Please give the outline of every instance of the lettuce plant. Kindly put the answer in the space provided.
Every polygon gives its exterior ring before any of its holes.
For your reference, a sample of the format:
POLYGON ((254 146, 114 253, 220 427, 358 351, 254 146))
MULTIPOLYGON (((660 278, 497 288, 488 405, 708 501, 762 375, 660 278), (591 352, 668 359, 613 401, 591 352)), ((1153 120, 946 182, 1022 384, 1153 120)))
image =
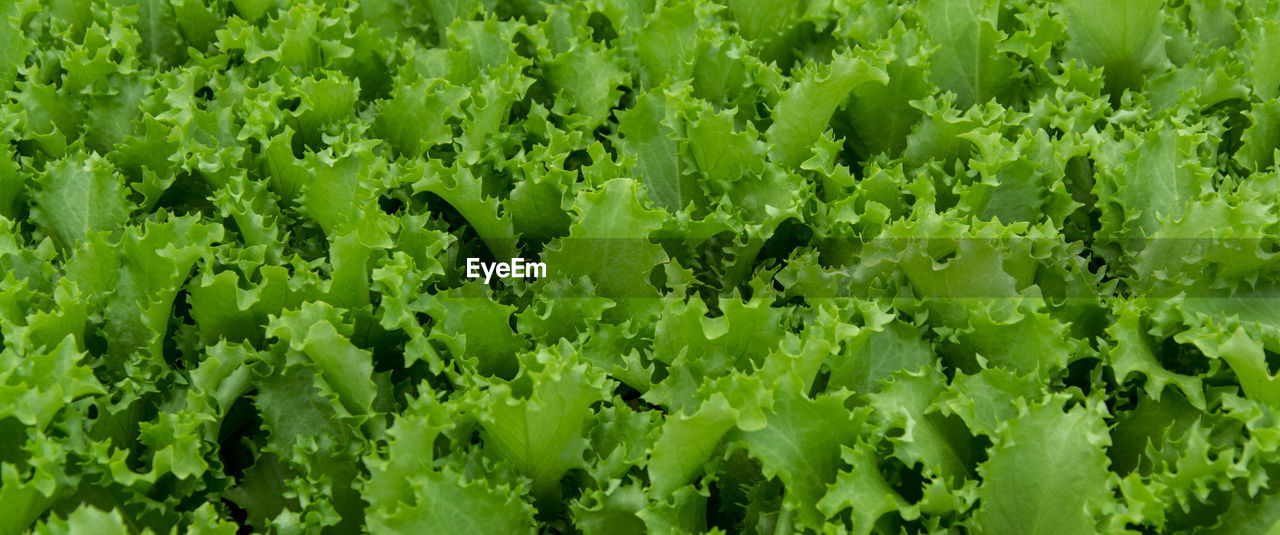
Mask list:
POLYGON ((879 2, 866 0, 5 0, 0 13, 0 533, 734 533, 915 534, 1272 533, 1280 526, 1280 177, 1280 6, 1270 0, 932 0, 879 2))

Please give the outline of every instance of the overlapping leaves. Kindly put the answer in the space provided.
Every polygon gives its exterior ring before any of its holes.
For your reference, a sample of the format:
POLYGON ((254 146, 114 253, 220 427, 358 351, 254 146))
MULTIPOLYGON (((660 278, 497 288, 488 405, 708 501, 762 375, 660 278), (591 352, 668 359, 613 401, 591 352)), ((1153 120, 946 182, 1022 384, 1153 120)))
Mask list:
POLYGON ((0 12, 0 534, 81 532, 692 533, 1213 533, 1275 530, 1280 326, 1276 155, 1280 139, 1277 5, 1263 0, 796 2, 685 0, 500 1, 212 0, 53 2, 11 1, 0 12), (538 280, 468 281, 461 266, 467 257, 545 261, 549 275, 538 280))

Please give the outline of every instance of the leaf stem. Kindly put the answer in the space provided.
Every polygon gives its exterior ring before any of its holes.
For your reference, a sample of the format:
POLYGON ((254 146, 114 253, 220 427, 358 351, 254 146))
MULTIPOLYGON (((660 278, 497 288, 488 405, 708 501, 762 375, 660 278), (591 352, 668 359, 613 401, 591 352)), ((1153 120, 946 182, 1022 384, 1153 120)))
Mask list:
POLYGON ((793 511, 788 508, 784 504, 781 505, 774 531, 774 535, 786 535, 791 533, 791 522, 793 511))

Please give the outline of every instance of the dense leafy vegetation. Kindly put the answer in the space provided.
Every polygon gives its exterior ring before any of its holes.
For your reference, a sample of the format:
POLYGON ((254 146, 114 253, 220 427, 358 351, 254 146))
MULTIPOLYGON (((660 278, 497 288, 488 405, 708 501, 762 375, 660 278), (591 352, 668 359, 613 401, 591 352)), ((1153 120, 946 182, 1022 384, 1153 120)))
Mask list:
POLYGON ((0 13, 0 535, 35 533, 703 533, 1271 533, 1280 525, 1280 177, 1280 7, 1266 0, 871 1, 865 0, 431 0, 6 0, 0 13), (467 257, 545 261, 549 275, 537 280, 467 281, 461 269, 467 257))

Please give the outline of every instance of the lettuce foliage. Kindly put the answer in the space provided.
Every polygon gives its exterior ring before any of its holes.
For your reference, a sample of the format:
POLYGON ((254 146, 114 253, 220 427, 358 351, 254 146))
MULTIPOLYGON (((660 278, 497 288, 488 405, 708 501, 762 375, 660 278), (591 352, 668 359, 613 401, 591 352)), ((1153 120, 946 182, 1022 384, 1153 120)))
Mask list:
POLYGON ((0 535, 27 533, 861 533, 1271 533, 1280 526, 1280 289, 1280 6, 1269 0, 870 1, 866 0, 387 0, 9 0, 0 9, 0 535), (536 280, 469 281, 462 267, 469 258, 544 261, 549 275, 536 280))

